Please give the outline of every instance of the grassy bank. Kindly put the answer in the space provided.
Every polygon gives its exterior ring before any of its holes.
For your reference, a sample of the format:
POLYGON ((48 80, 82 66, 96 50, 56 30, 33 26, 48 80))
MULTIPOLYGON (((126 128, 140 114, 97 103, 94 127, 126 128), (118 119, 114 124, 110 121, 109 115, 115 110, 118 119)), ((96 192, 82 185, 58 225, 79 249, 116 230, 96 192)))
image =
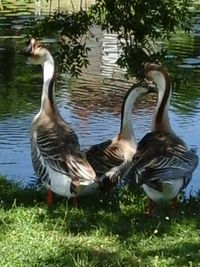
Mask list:
POLYGON ((0 185, 0 266, 25 267, 48 266, 48 267, 99 266, 105 267, 110 266, 114 267, 145 266, 200 266, 200 200, 191 200, 187 203, 179 203, 178 212, 174 215, 167 206, 166 211, 160 210, 155 218, 147 218, 144 214, 145 200, 144 196, 126 189, 114 192, 112 196, 105 197, 100 200, 88 199, 81 200, 78 209, 72 209, 71 204, 62 198, 57 198, 53 207, 49 211, 44 202, 45 192, 39 192, 30 189, 23 190, 13 184, 9 184, 1 177, 0 185))

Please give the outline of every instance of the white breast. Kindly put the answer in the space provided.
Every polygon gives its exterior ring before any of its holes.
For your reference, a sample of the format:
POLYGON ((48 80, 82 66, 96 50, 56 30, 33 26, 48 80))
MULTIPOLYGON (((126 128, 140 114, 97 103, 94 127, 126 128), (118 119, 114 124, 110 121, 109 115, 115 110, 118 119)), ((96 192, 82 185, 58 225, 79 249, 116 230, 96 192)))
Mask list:
POLYGON ((60 173, 53 170, 48 166, 46 166, 49 177, 50 183, 44 183, 45 187, 55 193, 62 196, 69 198, 73 196, 70 189, 71 185, 71 180, 70 176, 63 174, 60 173))
POLYGON ((162 185, 163 191, 161 192, 154 189, 144 184, 142 186, 145 192, 149 198, 155 202, 166 202, 171 200, 176 197, 180 190, 183 184, 183 179, 181 178, 172 180, 164 181, 163 181, 162 185))

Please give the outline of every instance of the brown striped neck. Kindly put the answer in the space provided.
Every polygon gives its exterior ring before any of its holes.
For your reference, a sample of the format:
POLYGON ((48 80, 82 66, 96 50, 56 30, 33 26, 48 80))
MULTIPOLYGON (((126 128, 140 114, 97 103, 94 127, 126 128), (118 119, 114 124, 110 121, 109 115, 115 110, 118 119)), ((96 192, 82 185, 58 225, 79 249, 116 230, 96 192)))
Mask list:
POLYGON ((155 131, 173 132, 172 128, 171 127, 168 114, 169 112, 169 108, 171 91, 171 87, 168 72, 164 69, 161 70, 163 71, 152 71, 152 78, 155 83, 156 83, 158 90, 158 100, 154 115, 154 117, 152 125, 152 130, 155 131))

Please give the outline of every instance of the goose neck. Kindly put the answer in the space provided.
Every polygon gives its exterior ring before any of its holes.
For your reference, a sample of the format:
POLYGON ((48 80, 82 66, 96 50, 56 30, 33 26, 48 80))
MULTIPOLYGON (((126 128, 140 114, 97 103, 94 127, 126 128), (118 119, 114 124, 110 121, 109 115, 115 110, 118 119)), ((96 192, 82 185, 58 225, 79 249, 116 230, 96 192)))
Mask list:
POLYGON ((48 84, 52 79, 54 75, 55 69, 53 58, 52 60, 48 59, 50 60, 46 60, 43 64, 42 66, 43 68, 43 85, 48 85, 48 84))
POLYGON ((154 131, 158 131, 173 132, 170 124, 169 117, 169 110, 171 91, 171 87, 168 75, 164 75, 163 73, 157 73, 154 77, 153 79, 157 86, 158 92, 158 99, 157 104, 154 115, 152 126, 152 130, 154 131))
POLYGON ((53 113, 57 112, 57 107, 55 97, 54 84, 55 86, 55 69, 53 57, 49 54, 49 56, 42 66, 43 68, 43 87, 42 92, 41 107, 41 111, 48 113, 53 112, 53 113))
POLYGON ((132 113, 133 107, 140 94, 139 90, 137 88, 128 92, 124 99, 122 106, 121 115, 121 121, 120 132, 120 136, 122 136, 126 139, 129 140, 136 145, 137 143, 135 138, 133 126, 132 121, 132 113))

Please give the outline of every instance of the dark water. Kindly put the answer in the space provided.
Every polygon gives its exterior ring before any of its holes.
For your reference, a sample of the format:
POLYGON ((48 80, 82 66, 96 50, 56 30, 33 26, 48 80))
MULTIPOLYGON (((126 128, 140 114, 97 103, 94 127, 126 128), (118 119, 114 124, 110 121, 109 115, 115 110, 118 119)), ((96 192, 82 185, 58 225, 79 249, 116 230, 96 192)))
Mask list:
MULTIPOLYGON (((24 44, 24 38, 19 31, 30 17, 38 16, 42 14, 36 1, 37 6, 33 3, 15 6, 9 5, 0 10, 0 172, 4 175, 22 181, 24 185, 28 185, 30 181, 34 176, 30 159, 29 130, 32 118, 39 111, 42 82, 42 73, 40 67, 26 65, 25 59, 17 53, 24 44)), ((91 63, 88 69, 84 71, 82 77, 78 79, 71 79, 66 75, 57 73, 56 93, 59 110, 66 121, 70 122, 80 138, 80 142, 83 148, 102 141, 117 134, 120 126, 120 110, 123 97, 130 84, 123 79, 123 71, 118 70, 115 63, 117 56, 116 39, 114 35, 102 34, 97 28, 92 29, 99 40, 94 39, 89 42, 91 49, 90 57, 91 63)), ((169 67, 169 71, 173 82, 173 91, 170 112, 170 118, 174 131, 191 147, 195 148, 200 157, 200 126, 199 122, 200 110, 200 23, 198 19, 192 34, 188 35, 179 32, 168 44, 160 44, 169 47, 169 57, 176 58, 176 64, 169 67)), ((150 96, 136 105, 133 114, 133 124, 138 141, 150 128, 152 114, 155 104, 155 96, 150 96)), ((200 165, 195 172, 191 182, 187 189, 187 193, 195 194, 200 188, 200 165)), ((51 48, 56 40, 43 40, 51 48)))

